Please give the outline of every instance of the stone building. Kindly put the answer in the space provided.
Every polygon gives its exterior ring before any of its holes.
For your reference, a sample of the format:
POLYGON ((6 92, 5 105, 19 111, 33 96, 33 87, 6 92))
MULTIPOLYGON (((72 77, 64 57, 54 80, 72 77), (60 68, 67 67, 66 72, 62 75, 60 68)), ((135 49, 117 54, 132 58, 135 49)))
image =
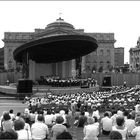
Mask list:
POLYGON ((70 35, 70 32, 79 33, 83 34, 88 35, 96 39, 98 43, 98 47, 97 50, 87 55, 82 57, 81 73, 86 73, 91 74, 96 71, 98 72, 109 71, 115 64, 115 59, 114 53, 115 49, 114 48, 114 44, 116 40, 114 38, 114 33, 96 33, 92 32, 90 33, 84 32, 84 29, 75 29, 73 25, 68 23, 63 20, 56 20, 56 21, 47 25, 46 28, 42 29, 35 29, 34 32, 5 32, 3 41, 4 43, 4 68, 7 70, 12 69, 16 69, 16 67, 20 64, 16 64, 15 60, 14 62, 13 54, 14 50, 20 46, 28 42, 41 37, 42 36, 46 36, 46 32, 47 33, 47 37, 50 34, 58 34, 58 32, 62 31, 64 35, 64 33, 68 33, 68 31, 70 35), (58 23, 61 23, 59 28, 62 30, 56 31, 56 24, 58 27, 58 23))
POLYGON ((105 71, 103 72, 109 71, 113 66, 114 68, 114 45, 115 41, 114 37, 114 33, 85 33, 95 38, 98 42, 98 46, 99 46, 96 51, 93 52, 86 56, 85 57, 85 64, 86 72, 90 72, 89 73, 97 71, 95 72, 101 72, 105 71))
POLYGON ((135 71, 139 71, 140 69, 140 38, 139 36, 137 43, 137 45, 135 47, 131 48, 130 47, 129 54, 130 68, 130 70, 135 71))
POLYGON ((4 69, 4 48, 0 48, 0 71, 3 71, 4 69))
POLYGON ((124 66, 124 48, 122 47, 117 47, 119 48, 115 48, 114 53, 115 58, 114 56, 115 65, 113 66, 117 67, 121 67, 124 66))

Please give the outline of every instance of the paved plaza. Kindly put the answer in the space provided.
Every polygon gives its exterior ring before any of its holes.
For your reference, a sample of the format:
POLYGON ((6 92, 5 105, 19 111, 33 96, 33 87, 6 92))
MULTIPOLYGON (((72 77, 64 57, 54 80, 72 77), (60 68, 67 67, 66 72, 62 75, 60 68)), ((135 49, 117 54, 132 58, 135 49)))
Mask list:
POLYGON ((27 106, 27 104, 23 104, 22 101, 18 100, 14 100, 14 99, 11 100, 7 99, 9 100, 3 99, 5 100, 1 99, 0 100, 0 115, 2 115, 2 112, 5 111, 10 111, 8 110, 13 109, 15 114, 18 112, 23 112, 24 110, 27 106))

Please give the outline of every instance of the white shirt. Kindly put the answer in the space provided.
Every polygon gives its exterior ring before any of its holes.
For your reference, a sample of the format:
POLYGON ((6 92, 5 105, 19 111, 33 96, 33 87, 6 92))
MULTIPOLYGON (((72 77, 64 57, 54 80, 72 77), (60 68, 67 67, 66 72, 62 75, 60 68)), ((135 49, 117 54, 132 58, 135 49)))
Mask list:
POLYGON ((99 111, 97 110, 95 111, 93 111, 92 117, 95 116, 98 118, 96 119, 100 119, 99 111))
POLYGON ((116 124, 116 118, 119 116, 117 114, 113 114, 115 115, 111 116, 111 118, 113 122, 113 126, 117 125, 116 124))
POLYGON ((86 125, 83 130, 84 134, 85 135, 84 140, 98 140, 98 137, 97 137, 99 133, 99 131, 98 126, 93 124, 88 124, 90 125, 86 125))
POLYGON ((37 121, 39 122, 35 122, 34 125, 33 123, 31 128, 32 138, 35 139, 44 139, 45 138, 47 134, 49 134, 48 126, 44 123, 42 122, 37 121))
POLYGON ((140 126, 139 126, 135 128, 134 128, 131 133, 133 135, 134 135, 136 140, 140 140, 140 126))
POLYGON ((113 126, 112 129, 113 131, 117 131, 121 133, 123 140, 126 140, 127 132, 127 127, 126 127, 123 129, 117 129, 116 126, 113 126))
POLYGON ((117 113, 117 115, 123 117, 123 112, 120 110, 118 110, 117 113))
POLYGON ((18 135, 18 140, 26 140, 30 139, 31 140, 32 139, 31 134, 31 132, 24 129, 21 129, 23 130, 16 131, 18 135))
POLYGON ((9 113, 9 114, 11 118, 12 121, 15 117, 16 116, 12 113, 9 113))
POLYGON ((52 114, 48 115, 46 115, 44 116, 45 122, 45 124, 50 125, 52 124, 54 119, 54 115, 52 114))
POLYGON ((126 119, 125 121, 125 125, 127 128, 128 130, 129 135, 135 127, 135 121, 131 119, 126 119))
POLYGON ((85 112, 85 116, 88 117, 89 117, 89 112, 85 112))
POLYGON ((112 119, 106 116, 107 117, 102 118, 101 121, 103 128, 103 130, 107 131, 111 131, 112 129, 113 122, 112 119))

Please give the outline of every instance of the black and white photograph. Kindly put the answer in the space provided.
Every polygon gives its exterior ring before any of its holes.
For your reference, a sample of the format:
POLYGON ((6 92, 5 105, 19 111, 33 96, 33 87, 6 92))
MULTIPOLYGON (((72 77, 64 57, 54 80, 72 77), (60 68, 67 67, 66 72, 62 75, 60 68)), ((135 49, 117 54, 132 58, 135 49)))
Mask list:
POLYGON ((31 140, 125 140, 140 140, 140 29, 140 1, 48 1, 28 1, 0 1, 0 139, 31 140))

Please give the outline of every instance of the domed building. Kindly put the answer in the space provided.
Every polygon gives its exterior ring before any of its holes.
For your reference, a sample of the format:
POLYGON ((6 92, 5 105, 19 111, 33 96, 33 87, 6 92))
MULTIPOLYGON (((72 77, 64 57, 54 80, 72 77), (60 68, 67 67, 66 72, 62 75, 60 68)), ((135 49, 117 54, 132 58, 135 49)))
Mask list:
POLYGON ((5 69, 9 70, 10 69, 14 69, 20 65, 22 66, 22 74, 23 78, 28 78, 32 80, 36 80, 40 78, 40 76, 58 76, 62 78, 72 77, 76 77, 76 76, 80 77, 86 73, 91 75, 93 71, 106 70, 110 67, 114 65, 114 45, 115 41, 114 37, 114 33, 88 33, 84 32, 84 29, 76 29, 72 24, 65 22, 61 17, 54 22, 47 25, 45 29, 37 29, 33 32, 5 32, 3 42, 4 40, 4 65, 5 69))

